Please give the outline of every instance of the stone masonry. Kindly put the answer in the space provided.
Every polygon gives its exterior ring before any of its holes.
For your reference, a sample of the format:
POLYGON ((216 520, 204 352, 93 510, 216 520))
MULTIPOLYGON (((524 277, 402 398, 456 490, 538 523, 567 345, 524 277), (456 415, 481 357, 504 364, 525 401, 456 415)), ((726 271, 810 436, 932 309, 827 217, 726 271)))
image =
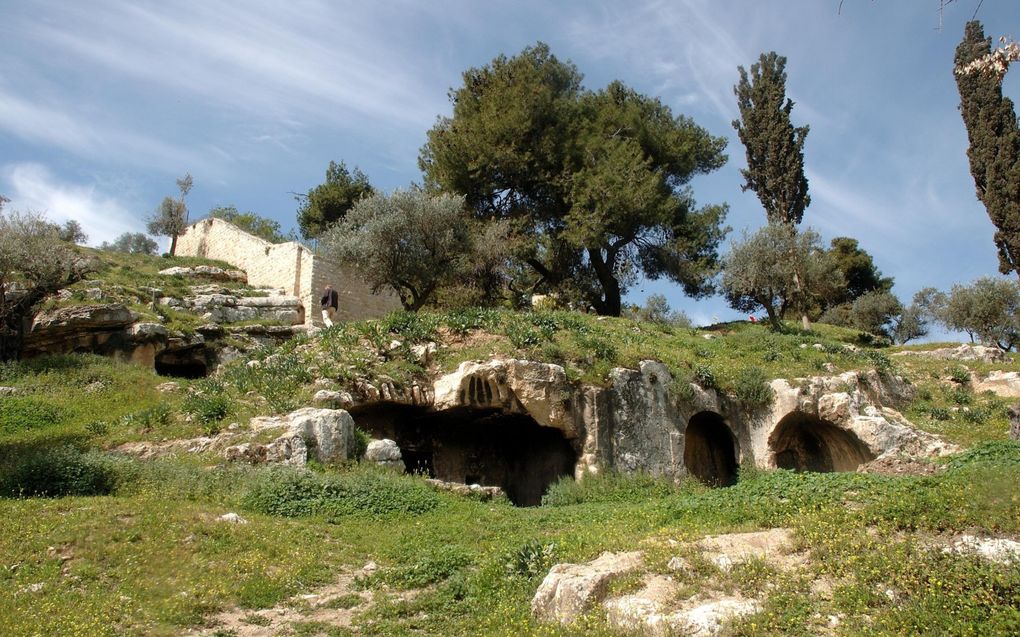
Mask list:
POLYGON ((183 256, 196 256, 224 261, 247 272, 249 286, 280 288, 286 293, 300 298, 305 308, 305 324, 322 326, 319 301, 322 290, 328 282, 339 292, 338 320, 345 321, 377 318, 401 307, 395 293, 384 291, 374 295, 369 286, 351 269, 314 254, 306 247, 296 242, 274 244, 252 235, 221 219, 209 218, 192 223, 178 239, 177 254, 183 256))

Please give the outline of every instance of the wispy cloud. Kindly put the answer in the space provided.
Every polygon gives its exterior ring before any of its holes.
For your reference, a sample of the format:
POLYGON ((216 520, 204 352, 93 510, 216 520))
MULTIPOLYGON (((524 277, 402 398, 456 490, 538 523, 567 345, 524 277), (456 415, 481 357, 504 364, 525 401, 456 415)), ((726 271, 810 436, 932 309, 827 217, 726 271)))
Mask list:
POLYGON ((78 221, 89 236, 89 243, 93 245, 112 240, 124 232, 144 232, 144 224, 141 215, 132 212, 127 205, 113 196, 99 191, 95 186, 65 183, 61 181, 45 166, 35 163, 19 163, 5 165, 0 173, 8 187, 4 191, 11 200, 10 209, 43 213, 52 221, 60 223, 70 220, 78 221))

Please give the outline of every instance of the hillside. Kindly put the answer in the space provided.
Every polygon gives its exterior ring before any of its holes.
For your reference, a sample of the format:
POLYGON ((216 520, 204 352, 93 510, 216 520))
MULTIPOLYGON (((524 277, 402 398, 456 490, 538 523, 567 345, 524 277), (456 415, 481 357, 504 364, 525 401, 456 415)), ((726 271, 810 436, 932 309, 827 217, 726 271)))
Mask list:
MULTIPOLYGON (((819 325, 811 332, 772 333, 759 324, 739 323, 694 329, 573 313, 470 310, 446 313, 401 314, 258 342, 231 335, 231 357, 217 357, 205 376, 186 378, 88 353, 42 356, 0 366, 0 610, 6 635, 523 635, 614 635, 681 630, 692 608, 728 609, 721 635, 787 635, 1016 634, 1020 627, 1020 571, 1007 543, 997 562, 980 556, 963 537, 1017 539, 1020 528, 1020 443, 1007 440, 1010 372, 1020 372, 1014 357, 965 347, 977 360, 934 358, 943 345, 875 349, 856 332, 819 325), (322 435, 303 436, 310 460, 303 468, 267 462, 288 434, 266 419, 310 406, 343 408, 359 431, 343 444, 348 460, 321 462, 322 435), (575 612, 541 601, 552 565, 589 563, 605 551, 642 554, 603 568, 598 601, 575 612), (360 458, 370 437, 399 433, 404 465, 439 477, 503 475, 505 498, 480 489, 443 489, 360 458), (919 454, 859 426, 898 427, 909 420, 911 441, 941 439, 950 453, 919 454), (555 476, 534 502, 506 458, 546 458, 523 473, 555 476), (740 465, 726 481, 712 433, 720 422, 731 430, 740 465), (835 427, 780 449, 787 402, 802 428, 835 427), (814 471, 781 469, 784 448, 798 470, 812 441, 828 448, 814 471), (697 427, 710 451, 697 458, 668 456, 697 427), (413 438, 431 431, 430 446, 414 447, 413 438), (839 422, 818 415, 850 409, 839 422), (771 529, 768 536, 719 535, 771 529)), ((187 298, 196 282, 159 274, 167 260, 121 256, 47 308, 116 302, 186 338, 208 323, 187 309, 147 304, 153 286, 166 298, 187 298)), ((242 283, 216 284, 250 298, 242 283)))

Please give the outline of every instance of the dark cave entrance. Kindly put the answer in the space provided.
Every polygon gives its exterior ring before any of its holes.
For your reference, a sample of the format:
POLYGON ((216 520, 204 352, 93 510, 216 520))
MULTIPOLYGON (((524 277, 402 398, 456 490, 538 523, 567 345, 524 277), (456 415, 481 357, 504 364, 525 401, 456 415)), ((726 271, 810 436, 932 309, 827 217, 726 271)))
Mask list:
POLYGON ((205 348, 192 348, 194 349, 166 351, 160 353, 155 356, 154 367, 157 375, 189 379, 205 378, 208 374, 209 368, 205 356, 205 348))
POLYGON ((854 471, 862 464, 873 460, 874 456, 857 436, 826 421, 800 412, 793 412, 783 418, 769 438, 769 446, 774 456, 776 467, 801 471, 828 472, 854 471))
POLYGON ((541 504, 542 496, 551 484, 562 477, 572 475, 577 461, 577 451, 558 429, 541 426, 528 415, 503 413, 497 410, 457 409, 438 412, 419 407, 389 404, 378 404, 370 407, 351 410, 357 426, 378 438, 391 438, 400 447, 406 471, 451 482, 501 487, 515 506, 533 506, 541 504))
POLYGON ((688 472, 700 481, 710 486, 729 486, 736 483, 738 466, 737 457, 737 443, 730 429, 721 415, 708 411, 696 413, 690 420, 685 433, 684 450, 684 464, 688 472))

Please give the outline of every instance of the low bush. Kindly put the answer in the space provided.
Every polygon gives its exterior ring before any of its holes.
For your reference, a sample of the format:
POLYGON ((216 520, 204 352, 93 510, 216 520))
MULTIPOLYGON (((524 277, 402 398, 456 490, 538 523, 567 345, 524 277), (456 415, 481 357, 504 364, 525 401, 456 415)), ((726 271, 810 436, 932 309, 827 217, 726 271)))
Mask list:
POLYGON ((63 417, 61 410, 51 404, 39 399, 29 396, 13 396, 0 399, 0 433, 8 434, 48 428, 61 421, 63 417))
POLYGON ((382 516, 394 514, 421 514, 439 507, 441 500, 433 490, 415 478, 397 475, 381 470, 360 467, 343 473, 321 474, 301 469, 273 469, 260 473, 243 497, 243 504, 248 509, 266 514, 293 517, 323 514, 328 520, 357 515, 382 516))
POLYGON ((753 366, 740 369, 737 374, 734 384, 734 395, 748 406, 770 406, 774 399, 774 392, 765 373, 760 368, 753 366))
POLYGON ((106 495, 112 493, 125 478, 129 461, 125 459, 118 459, 96 451, 84 452, 69 445, 32 451, 17 458, 3 468, 0 474, 0 495, 8 497, 25 497, 44 496, 48 497, 106 495))

